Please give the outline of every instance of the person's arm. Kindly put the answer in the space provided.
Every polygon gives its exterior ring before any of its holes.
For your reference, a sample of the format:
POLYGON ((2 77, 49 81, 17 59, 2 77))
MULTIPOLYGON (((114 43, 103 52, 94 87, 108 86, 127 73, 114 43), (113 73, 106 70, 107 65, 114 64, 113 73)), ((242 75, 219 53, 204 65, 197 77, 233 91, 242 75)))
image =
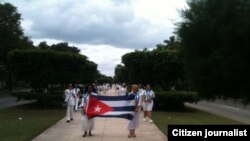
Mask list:
POLYGON ((143 91, 143 93, 141 97, 142 97, 141 100, 142 98, 141 102, 145 101, 144 102, 146 101, 146 91, 143 91))
POLYGON ((135 112, 139 112, 141 107, 142 101, 142 97, 140 95, 139 98, 138 102, 136 102, 136 108, 135 112))
POLYGON ((81 104, 82 105, 78 106, 82 108, 81 113, 82 115, 86 115, 85 114, 84 102, 84 98, 82 98, 81 104))
POLYGON ((70 98, 69 95, 68 91, 66 89, 64 92, 65 97, 64 101, 67 102, 68 102, 69 98, 70 98))
POLYGON ((151 97, 152 99, 155 98, 155 95, 153 90, 152 93, 151 97))
POLYGON ((82 99, 82 110, 84 115, 87 109, 87 103, 88 105, 87 101, 87 97, 89 96, 84 95, 82 99))
POLYGON ((72 91, 71 92, 71 93, 74 99, 76 99, 77 96, 75 90, 74 90, 72 91))

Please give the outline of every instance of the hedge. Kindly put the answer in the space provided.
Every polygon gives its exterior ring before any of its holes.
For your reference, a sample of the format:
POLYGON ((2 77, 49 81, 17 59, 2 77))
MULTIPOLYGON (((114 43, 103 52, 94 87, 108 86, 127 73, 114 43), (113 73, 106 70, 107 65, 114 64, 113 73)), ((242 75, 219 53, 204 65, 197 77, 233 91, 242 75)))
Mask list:
POLYGON ((64 99, 64 95, 63 91, 59 91, 44 93, 40 93, 32 91, 28 92, 12 92, 11 95, 17 97, 17 100, 25 99, 26 100, 37 100, 37 104, 43 107, 60 107, 64 99))
POLYGON ((186 102, 194 103, 199 101, 200 99, 197 94, 198 93, 192 92, 185 92, 181 91, 179 92, 156 92, 156 96, 154 100, 154 110, 165 111, 174 111, 183 110, 185 106, 184 105, 185 101, 186 102))
MULTIPOLYGON (((197 94, 198 93, 190 92, 184 92, 180 91, 182 92, 156 92, 156 96, 154 100, 154 110, 163 111, 176 111, 184 109, 184 103, 186 102, 195 103, 193 102, 198 102, 200 99, 197 94)), ((40 93, 32 91, 28 92, 12 92, 11 94, 19 99, 32 100, 37 100, 37 104, 38 104, 43 107, 61 107, 61 105, 64 99, 63 97, 64 95, 62 90, 60 91, 56 91, 45 93, 40 93)))

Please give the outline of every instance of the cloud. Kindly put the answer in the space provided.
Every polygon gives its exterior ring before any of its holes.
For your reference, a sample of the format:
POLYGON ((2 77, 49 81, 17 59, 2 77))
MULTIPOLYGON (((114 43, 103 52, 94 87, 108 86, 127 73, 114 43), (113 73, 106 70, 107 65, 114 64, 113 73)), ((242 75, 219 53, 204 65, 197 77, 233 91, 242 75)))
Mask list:
POLYGON ((186 6, 185 0, 2 0, 2 2, 9 2, 18 8, 18 12, 22 14, 22 28, 24 29, 25 35, 31 37, 35 44, 37 44, 41 41, 47 41, 49 44, 61 42, 69 42, 69 44, 80 48, 82 54, 86 55, 90 60, 96 62, 101 73, 108 75, 114 75, 114 67, 121 62, 121 56, 126 53, 135 50, 133 49, 151 48, 169 38, 172 34, 175 22, 180 19, 176 10, 186 6))
POLYGON ((106 45, 101 45, 95 46, 91 45, 73 44, 81 49, 81 54, 87 55, 89 59, 97 63, 98 65, 98 70, 101 70, 102 73, 107 75, 109 76, 113 76, 114 74, 114 69, 116 65, 121 63, 121 56, 125 54, 126 53, 134 51, 132 50, 134 49, 122 48, 117 48, 112 46, 106 45))
POLYGON ((157 24, 164 25, 170 28, 173 28, 175 23, 179 21, 180 20, 179 11, 180 10, 187 7, 187 2, 186 4, 185 0, 136 0, 134 5, 135 9, 135 11, 134 12, 137 17, 141 17, 151 22, 152 23, 157 24), (144 10, 147 9, 149 10, 144 10))
POLYGON ((139 48, 152 47, 161 42, 172 34, 173 30, 169 25, 169 18, 164 21, 159 20, 161 15, 165 13, 163 8, 158 8, 163 11, 152 10, 155 9, 161 4, 159 0, 154 1, 156 7, 150 7, 150 1, 145 1, 146 6, 142 7, 144 0, 131 1, 103 0, 45 0, 41 1, 37 0, 31 1, 32 0, 16 1, 13 2, 18 6, 18 10, 22 13, 23 21, 22 25, 23 25, 26 34, 34 39, 39 38, 48 38, 81 44, 106 45, 110 45, 122 48, 139 48), (163 12, 161 14, 155 14, 163 12))
MULTIPOLYGON (((80 44, 70 43, 69 41, 69 45, 78 47, 81 51, 80 53, 88 57, 89 60, 93 61, 98 64, 98 70, 100 70, 102 74, 104 74, 110 76, 114 76, 114 69, 116 66, 116 65, 121 63, 121 56, 129 52, 133 52, 134 51, 133 49, 125 48, 118 48, 108 45, 96 45, 80 44)), ((48 45, 56 44, 64 41, 59 40, 56 40, 44 38, 42 39, 36 39, 34 40, 34 44, 37 45, 42 41, 46 41, 48 45)))

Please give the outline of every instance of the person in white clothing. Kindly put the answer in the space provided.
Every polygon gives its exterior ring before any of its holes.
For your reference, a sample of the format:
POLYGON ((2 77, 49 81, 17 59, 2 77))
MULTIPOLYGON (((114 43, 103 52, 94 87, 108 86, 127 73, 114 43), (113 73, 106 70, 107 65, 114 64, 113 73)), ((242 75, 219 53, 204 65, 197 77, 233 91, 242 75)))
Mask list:
POLYGON ((132 91, 133 92, 129 93, 135 95, 135 114, 132 120, 131 119, 128 125, 129 133, 128 138, 135 137, 136 137, 135 130, 135 129, 139 127, 140 117, 141 102, 141 100, 142 102, 141 97, 138 92, 138 85, 133 85, 132 87, 132 91))
POLYGON ((87 135, 87 131, 89 131, 89 136, 92 136, 91 130, 92 131, 94 127, 94 120, 93 118, 89 119, 87 118, 86 114, 89 104, 89 96, 92 95, 98 95, 94 92, 94 90, 95 92, 94 87, 93 85, 89 85, 87 86, 85 91, 87 91, 85 95, 83 96, 82 100, 82 104, 81 104, 83 109, 82 110, 83 120, 84 124, 82 128, 82 129, 84 132, 83 137, 86 137, 87 135))
POLYGON ((67 102, 67 106, 66 117, 66 122, 70 122, 70 120, 73 120, 73 111, 75 103, 76 95, 75 90, 74 92, 72 84, 69 84, 68 89, 67 88, 64 92, 65 96, 65 102, 67 102))
POLYGON ((142 96, 145 90, 144 90, 142 85, 139 83, 138 86, 138 91, 140 96, 142 96))
MULTIPOLYGON (((138 89, 140 89, 138 91, 141 98, 142 96, 143 95, 145 90, 144 89, 144 88, 140 82, 138 85, 138 89)), ((141 105, 141 111, 143 111, 143 107, 141 105)), ((142 102, 143 104, 143 101, 142 102)))
POLYGON ((148 118, 149 122, 153 123, 151 122, 153 122, 152 117, 152 113, 153 103, 154 105, 153 99, 155 96, 154 92, 155 91, 151 90, 149 83, 147 86, 146 84, 146 89, 143 94, 142 96, 143 104, 142 103, 144 113, 144 117, 143 121, 146 121, 148 118))
POLYGON ((123 96, 127 94, 127 90, 126 85, 124 82, 121 87, 119 89, 118 94, 119 96, 123 96))
POLYGON ((75 84, 74 87, 73 91, 74 90, 76 94, 76 98, 75 101, 76 99, 74 110, 77 111, 79 106, 80 94, 80 88, 77 87, 77 84, 75 84))

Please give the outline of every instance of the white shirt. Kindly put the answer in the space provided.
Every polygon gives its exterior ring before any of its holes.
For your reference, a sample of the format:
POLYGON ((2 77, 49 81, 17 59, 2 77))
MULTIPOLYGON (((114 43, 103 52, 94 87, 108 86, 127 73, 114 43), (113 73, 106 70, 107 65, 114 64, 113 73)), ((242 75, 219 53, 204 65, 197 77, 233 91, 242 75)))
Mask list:
MULTIPOLYGON (((88 95, 87 93, 83 96, 82 101, 81 107, 85 107, 87 109, 89 103, 89 93, 88 95)), ((96 93, 92 92, 90 95, 98 95, 96 93)))
POLYGON ((119 90, 118 95, 120 95, 121 96, 126 95, 127 91, 127 89, 123 87, 120 87, 119 90))
POLYGON ((69 90, 71 89, 66 89, 64 93, 65 95, 65 102, 68 102, 68 105, 75 105, 75 101, 76 95, 75 91, 73 89, 69 90))
POLYGON ((142 96, 143 95, 145 90, 141 88, 139 90, 139 95, 142 96))
POLYGON ((128 94, 131 95, 135 95, 135 102, 138 102, 138 105, 136 106, 141 106, 142 104, 142 97, 138 94, 140 93, 135 93, 132 92, 128 94))
POLYGON ((78 93, 79 95, 80 89, 79 88, 75 88, 73 89, 77 95, 78 93))
POLYGON ((153 91, 151 90, 145 90, 143 94, 145 96, 146 100, 151 99, 153 99, 155 96, 153 91))

